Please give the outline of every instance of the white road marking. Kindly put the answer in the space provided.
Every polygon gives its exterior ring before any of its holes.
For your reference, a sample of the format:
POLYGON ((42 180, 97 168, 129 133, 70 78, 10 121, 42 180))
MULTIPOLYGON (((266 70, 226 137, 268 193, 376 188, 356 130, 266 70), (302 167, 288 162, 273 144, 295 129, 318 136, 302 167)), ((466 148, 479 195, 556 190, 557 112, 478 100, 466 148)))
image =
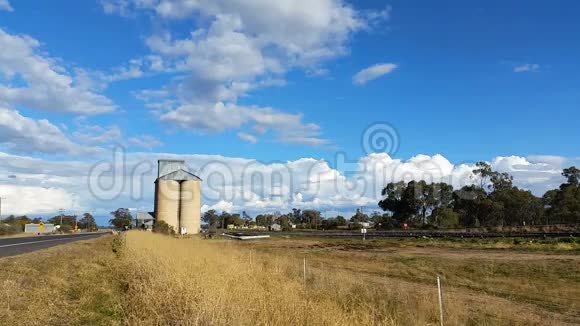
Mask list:
POLYGON ((60 241, 68 240, 72 239, 88 237, 92 235, 93 234, 89 235, 86 235, 69 238, 51 239, 47 240, 43 240, 37 241, 27 242, 12 244, 4 245, 0 245, 0 248, 17 246, 21 245, 34 244, 47 242, 60 241))

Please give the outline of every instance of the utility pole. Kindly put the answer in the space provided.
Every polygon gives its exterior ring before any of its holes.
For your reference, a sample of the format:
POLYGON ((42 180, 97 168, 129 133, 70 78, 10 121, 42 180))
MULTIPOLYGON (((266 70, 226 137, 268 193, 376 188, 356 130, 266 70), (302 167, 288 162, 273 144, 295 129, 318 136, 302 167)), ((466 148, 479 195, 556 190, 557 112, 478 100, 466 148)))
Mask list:
POLYGON ((2 222, 2 216, 1 212, 2 204, 2 199, 6 199, 2 197, 0 197, 0 225, 2 222))
POLYGON ((62 226, 64 211, 64 209, 59 209, 60 217, 60 226, 62 226))

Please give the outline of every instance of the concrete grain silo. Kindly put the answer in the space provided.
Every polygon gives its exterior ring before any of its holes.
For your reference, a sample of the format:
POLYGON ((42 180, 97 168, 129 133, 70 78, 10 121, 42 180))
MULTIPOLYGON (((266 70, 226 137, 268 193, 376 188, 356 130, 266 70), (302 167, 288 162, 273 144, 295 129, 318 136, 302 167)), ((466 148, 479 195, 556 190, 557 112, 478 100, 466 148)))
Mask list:
POLYGON ((158 177, 156 181, 155 204, 155 215, 156 221, 164 221, 169 225, 173 227, 176 232, 183 234, 195 234, 200 232, 201 216, 201 179, 193 174, 187 171, 184 161, 176 160, 158 160, 158 177))

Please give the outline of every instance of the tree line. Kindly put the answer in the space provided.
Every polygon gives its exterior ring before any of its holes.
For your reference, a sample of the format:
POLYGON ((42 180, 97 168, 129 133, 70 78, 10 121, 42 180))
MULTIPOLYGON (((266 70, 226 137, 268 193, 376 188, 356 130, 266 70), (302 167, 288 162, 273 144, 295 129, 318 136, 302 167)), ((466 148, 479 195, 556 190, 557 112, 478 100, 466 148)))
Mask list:
MULTIPOLYGON (((73 230, 75 225, 77 225, 78 229, 83 229, 93 231, 97 230, 96 222, 92 214, 88 213, 84 213, 79 219, 76 215, 58 215, 47 219, 46 223, 57 225, 61 225, 59 231, 64 232, 69 232, 73 230)), ((37 224, 42 222, 42 218, 37 217, 31 218, 25 215, 19 216, 11 215, 6 218, 3 218, 0 224, 0 234, 11 234, 24 232, 26 224, 37 224)))
POLYGON ((513 177, 508 174, 494 171, 488 163, 479 162, 474 173, 479 176, 480 183, 463 187, 457 190, 445 183, 436 183, 428 184, 423 181, 389 183, 382 191, 383 198, 378 205, 386 212, 391 225, 399 226, 405 223, 416 226, 421 225, 429 225, 441 227, 476 227, 515 226, 568 223, 573 224, 580 222, 580 170, 575 167, 564 169, 562 175, 568 180, 558 188, 547 192, 541 197, 537 197, 529 191, 521 189, 513 185, 513 177))

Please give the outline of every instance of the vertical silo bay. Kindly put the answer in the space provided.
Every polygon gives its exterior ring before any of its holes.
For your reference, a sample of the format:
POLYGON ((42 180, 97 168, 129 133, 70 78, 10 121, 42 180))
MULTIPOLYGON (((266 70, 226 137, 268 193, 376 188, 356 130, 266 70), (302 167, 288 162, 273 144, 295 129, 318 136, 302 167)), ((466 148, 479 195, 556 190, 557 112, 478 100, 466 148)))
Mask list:
POLYGON ((157 221, 163 221, 174 228, 177 233, 179 230, 179 213, 180 191, 180 185, 178 181, 174 180, 168 180, 160 179, 158 181, 157 208, 156 217, 157 221))
POLYGON ((183 233, 194 234, 200 232, 200 220, 201 200, 200 181, 194 180, 186 180, 181 182, 180 203, 180 227, 183 233))

